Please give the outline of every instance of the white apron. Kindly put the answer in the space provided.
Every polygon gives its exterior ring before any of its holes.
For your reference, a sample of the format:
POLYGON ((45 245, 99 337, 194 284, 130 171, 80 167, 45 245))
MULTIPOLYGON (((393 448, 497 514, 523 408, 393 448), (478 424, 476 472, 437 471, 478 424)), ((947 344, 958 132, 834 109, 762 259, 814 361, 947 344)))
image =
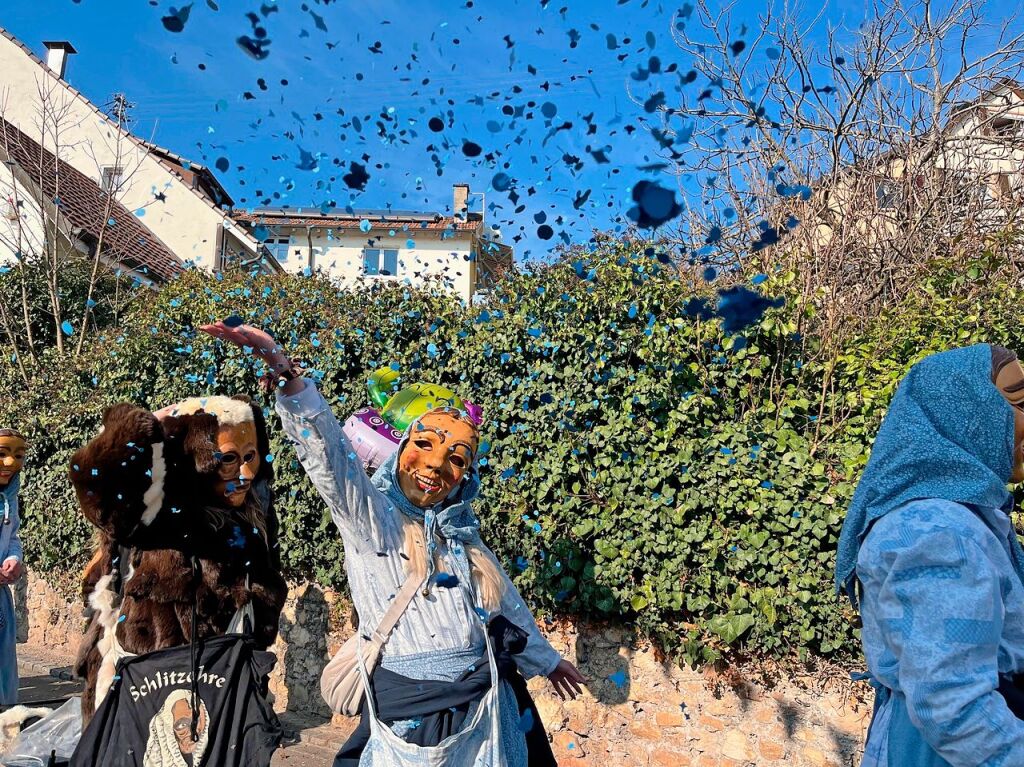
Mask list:
MULTIPOLYGON (((485 641, 493 685, 483 696, 474 714, 464 725, 462 730, 448 737, 436 746, 426 747, 407 742, 398 736, 385 724, 378 719, 367 671, 363 662, 362 633, 358 633, 360 647, 357 656, 358 667, 364 683, 366 712, 370 719, 370 737, 360 757, 359 767, 507 767, 502 745, 499 694, 500 681, 492 646, 485 631, 485 641)), ((472 600, 463 586, 460 590, 472 608, 472 600)))

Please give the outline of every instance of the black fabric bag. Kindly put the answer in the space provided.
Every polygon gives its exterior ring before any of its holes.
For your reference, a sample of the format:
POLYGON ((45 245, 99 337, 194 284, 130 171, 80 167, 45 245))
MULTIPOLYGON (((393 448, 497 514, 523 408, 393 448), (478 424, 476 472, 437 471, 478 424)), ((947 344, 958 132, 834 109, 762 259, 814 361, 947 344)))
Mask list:
POLYGON ((88 726, 72 758, 72 767, 267 767, 282 738, 282 728, 263 691, 264 679, 276 661, 272 653, 257 651, 251 638, 242 634, 230 634, 121 660, 113 685, 88 726))

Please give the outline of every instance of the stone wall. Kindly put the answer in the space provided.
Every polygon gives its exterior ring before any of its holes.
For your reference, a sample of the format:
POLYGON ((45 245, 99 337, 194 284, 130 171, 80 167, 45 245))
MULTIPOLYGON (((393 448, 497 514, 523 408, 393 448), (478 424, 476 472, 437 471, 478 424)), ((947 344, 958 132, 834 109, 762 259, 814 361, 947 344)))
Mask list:
POLYGON ((68 594, 74 593, 74 585, 68 584, 63 588, 57 587, 29 571, 27 576, 21 579, 14 590, 18 620, 18 642, 25 642, 72 658, 77 651, 78 641, 83 629, 82 604, 69 601, 68 594))
MULTIPOLYGON (((637 641, 623 628, 587 625, 542 626, 554 647, 575 663, 589 680, 586 696, 576 701, 560 702, 544 678, 529 683, 560 764, 578 767, 613 765, 627 767, 745 767, 749 765, 791 765, 795 767, 852 767, 858 763, 871 708, 867 688, 813 678, 780 681, 770 688, 730 675, 727 679, 708 672, 679 667, 661 659, 653 648, 637 641)), ((348 605, 333 593, 308 583, 292 587, 281 619, 281 636, 273 649, 280 659, 271 681, 276 708, 300 714, 308 719, 326 721, 331 717, 319 695, 319 675, 325 661, 352 632, 348 605)), ((30 575, 19 601, 29 644, 65 655, 74 654, 81 625, 80 610, 42 579, 30 575)), ((355 722, 335 716, 340 744, 355 722)))

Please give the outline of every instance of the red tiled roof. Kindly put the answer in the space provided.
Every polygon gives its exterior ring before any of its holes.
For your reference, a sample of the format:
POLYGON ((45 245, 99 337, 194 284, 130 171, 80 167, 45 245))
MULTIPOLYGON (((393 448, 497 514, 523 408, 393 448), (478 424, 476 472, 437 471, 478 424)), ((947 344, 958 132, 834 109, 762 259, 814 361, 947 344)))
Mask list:
POLYGON ((406 228, 410 233, 419 230, 443 231, 448 230, 473 232, 480 227, 480 221, 457 219, 450 216, 438 215, 431 219, 416 217, 368 215, 364 217, 356 215, 303 215, 299 213, 292 215, 286 213, 235 210, 229 215, 237 221, 248 226, 256 225, 304 228, 308 226, 326 229, 359 230, 363 219, 368 220, 373 230, 406 228))
POLYGON ((46 200, 57 201, 61 216, 72 226, 88 234, 94 241, 98 241, 102 231, 105 255, 110 259, 156 279, 168 280, 185 270, 181 260, 129 210, 115 200, 111 201, 110 212, 106 226, 103 220, 108 195, 91 179, 41 146, 13 125, 0 118, 0 148, 40 190, 46 200))

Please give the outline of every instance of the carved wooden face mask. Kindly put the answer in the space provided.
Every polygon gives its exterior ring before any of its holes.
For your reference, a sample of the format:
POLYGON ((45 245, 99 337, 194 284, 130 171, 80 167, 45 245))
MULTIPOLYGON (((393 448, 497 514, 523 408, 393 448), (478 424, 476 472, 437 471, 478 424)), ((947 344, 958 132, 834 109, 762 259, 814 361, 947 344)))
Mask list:
POLYGON ((475 424, 451 409, 429 411, 412 426, 412 431, 398 459, 397 471, 399 486, 403 493, 414 505, 425 508, 435 505, 446 498, 453 488, 457 486, 471 469, 475 459, 479 438, 475 424))
POLYGON ((24 464, 28 446, 24 438, 12 431, 4 429, 0 434, 0 487, 6 487, 21 470, 24 464))
POLYGON ((1001 347, 993 346, 993 382, 1007 401, 1013 407, 1015 435, 1014 444, 1013 468, 1010 480, 1014 483, 1024 481, 1024 369, 1014 353, 1001 347))
POLYGON ((218 478, 215 484, 215 492, 218 499, 226 499, 229 505, 236 508, 243 506, 254 479, 260 469, 260 459, 255 424, 250 421, 219 427, 217 435, 218 478))

